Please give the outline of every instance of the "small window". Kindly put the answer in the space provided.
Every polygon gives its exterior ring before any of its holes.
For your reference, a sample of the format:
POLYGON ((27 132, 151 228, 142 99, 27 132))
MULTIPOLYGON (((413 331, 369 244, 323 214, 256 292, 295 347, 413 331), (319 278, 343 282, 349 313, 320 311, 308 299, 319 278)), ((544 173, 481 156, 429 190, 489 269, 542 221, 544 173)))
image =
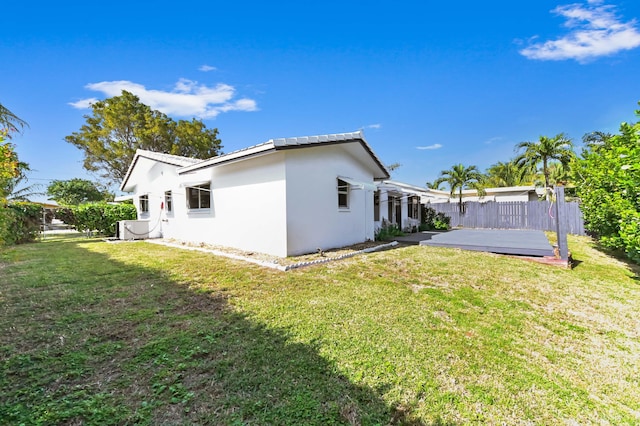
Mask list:
POLYGON ((411 196, 408 200, 408 215, 410 218, 417 219, 419 218, 419 197, 417 196, 411 196))
POLYGON ((349 184, 341 179, 337 179, 338 199, 338 204, 339 208, 343 208, 345 209, 349 207, 349 184))
POLYGON ((165 191, 164 195, 165 199, 165 204, 166 212, 172 212, 172 192, 170 191, 165 191))
POLYGON ((148 195, 144 194, 146 195, 141 195, 139 198, 139 204, 140 212, 143 213, 148 213, 149 211, 149 199, 148 195))
POLYGON ((187 188, 187 204, 189 209, 207 209, 211 207, 210 183, 187 188))
POLYGON ((379 190, 374 192, 374 221, 379 221, 380 219, 380 192, 379 190))

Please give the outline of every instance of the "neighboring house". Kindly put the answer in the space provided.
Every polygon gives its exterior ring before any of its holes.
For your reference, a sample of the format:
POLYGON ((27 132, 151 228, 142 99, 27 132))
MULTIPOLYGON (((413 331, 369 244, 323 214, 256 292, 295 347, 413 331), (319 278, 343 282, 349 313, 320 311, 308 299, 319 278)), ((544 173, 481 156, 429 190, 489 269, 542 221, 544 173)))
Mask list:
POLYGON ((205 160, 194 159, 138 150, 121 185, 121 190, 132 193, 139 219, 149 220, 150 238, 162 237, 197 243, 205 243, 270 254, 283 257, 348 245, 374 239, 374 201, 375 181, 389 178, 389 173, 367 143, 362 132, 269 140, 264 143, 205 160))
POLYGON ((400 230, 410 231, 419 226, 421 222, 421 204, 427 203, 433 199, 439 199, 448 200, 449 194, 442 195, 432 193, 428 189, 396 181, 384 180, 378 184, 378 189, 374 196, 374 218, 376 229, 380 228, 385 224, 396 224, 400 230))
MULTIPOLYGON (((479 196, 477 191, 473 189, 462 190, 463 202, 510 202, 533 201, 537 201, 541 195, 544 195, 544 189, 533 186, 515 186, 509 187, 485 188, 485 195, 479 196)), ((430 201, 431 203, 452 202, 450 203, 459 202, 457 193, 451 197, 449 192, 429 189, 427 191, 437 197, 430 201)))

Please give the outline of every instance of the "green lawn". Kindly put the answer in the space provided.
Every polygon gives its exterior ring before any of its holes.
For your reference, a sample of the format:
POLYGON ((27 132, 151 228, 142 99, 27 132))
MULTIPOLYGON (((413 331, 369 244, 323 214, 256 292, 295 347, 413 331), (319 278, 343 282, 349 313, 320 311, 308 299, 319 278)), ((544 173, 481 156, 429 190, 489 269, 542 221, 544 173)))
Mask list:
POLYGON ((114 244, 92 239, 66 237, 0 250, 0 424, 218 424, 227 425, 434 424, 640 424, 640 281, 632 267, 595 250, 588 238, 570 238, 570 248, 579 264, 572 271, 496 255, 426 247, 403 247, 285 273, 236 261, 141 242, 114 244))

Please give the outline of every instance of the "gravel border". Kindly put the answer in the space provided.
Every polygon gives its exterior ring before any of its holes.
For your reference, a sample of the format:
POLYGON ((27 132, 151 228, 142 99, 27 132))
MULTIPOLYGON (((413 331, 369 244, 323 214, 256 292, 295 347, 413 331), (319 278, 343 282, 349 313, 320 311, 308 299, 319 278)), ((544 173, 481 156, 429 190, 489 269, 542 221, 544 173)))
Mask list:
POLYGON ((275 262, 265 261, 227 252, 222 250, 203 248, 169 242, 161 240, 147 239, 146 242, 181 249, 208 253, 237 260, 239 260, 282 271, 287 271, 303 267, 321 264, 348 258, 365 253, 368 253, 389 248, 398 245, 398 241, 393 241, 389 243, 352 252, 332 257, 328 257, 310 261, 304 261, 292 264, 285 265, 281 265, 275 262))

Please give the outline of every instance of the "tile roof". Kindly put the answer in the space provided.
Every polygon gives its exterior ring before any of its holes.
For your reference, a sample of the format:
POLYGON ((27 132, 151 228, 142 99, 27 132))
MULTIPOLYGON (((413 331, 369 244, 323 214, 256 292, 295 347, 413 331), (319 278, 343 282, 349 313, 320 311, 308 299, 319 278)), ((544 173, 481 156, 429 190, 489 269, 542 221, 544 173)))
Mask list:
POLYGON ((199 159, 187 157, 168 154, 155 152, 147 150, 138 149, 136 152, 136 156, 140 156, 161 162, 174 165, 183 167, 203 161, 202 159, 199 159))
POLYGON ((184 166, 178 173, 188 172, 238 159, 255 155, 269 151, 296 148, 301 148, 319 145, 327 145, 351 142, 360 142, 364 148, 381 170, 388 177, 388 172, 383 164, 373 151, 367 142, 362 131, 311 136, 271 139, 266 142, 238 150, 202 161, 191 165, 184 166))

